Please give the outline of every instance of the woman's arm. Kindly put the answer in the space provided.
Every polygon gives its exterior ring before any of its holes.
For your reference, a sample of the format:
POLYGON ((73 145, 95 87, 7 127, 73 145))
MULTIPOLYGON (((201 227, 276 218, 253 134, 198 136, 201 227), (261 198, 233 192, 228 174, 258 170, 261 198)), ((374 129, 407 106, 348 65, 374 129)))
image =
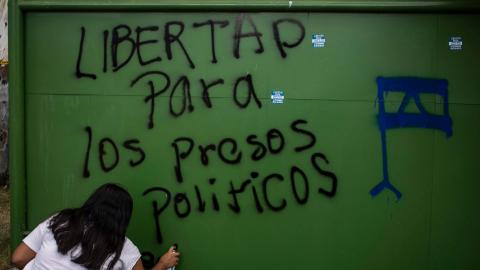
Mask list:
POLYGON ((36 226, 34 230, 29 233, 23 240, 19 246, 17 247, 12 255, 11 260, 12 264, 21 269, 23 269, 31 260, 35 258, 41 247, 43 240, 44 235, 48 228, 48 223, 50 219, 48 219, 36 226))
POLYGON ((12 264, 18 268, 23 269, 27 263, 31 261, 36 255, 36 252, 32 250, 32 249, 23 242, 17 247, 12 255, 11 260, 12 264))
MULTIPOLYGON (((176 252, 175 253, 174 247, 171 247, 160 259, 158 262, 151 270, 167 270, 167 269, 177 265, 179 260, 180 253, 176 252)), ((132 270, 144 270, 143 263, 142 265, 141 259, 139 259, 134 266, 132 270)))

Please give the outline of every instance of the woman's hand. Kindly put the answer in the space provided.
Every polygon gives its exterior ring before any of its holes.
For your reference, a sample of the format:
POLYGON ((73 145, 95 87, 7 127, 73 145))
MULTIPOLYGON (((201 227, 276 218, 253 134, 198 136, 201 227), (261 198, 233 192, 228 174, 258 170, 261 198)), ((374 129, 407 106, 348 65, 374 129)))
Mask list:
POLYGON ((172 267, 177 265, 179 261, 179 259, 180 253, 176 252, 174 247, 173 246, 163 255, 162 255, 159 261, 155 267, 154 269, 157 270, 164 270, 172 267))
MULTIPOLYGON (((180 253, 176 252, 174 247, 172 246, 159 260, 157 263, 151 270, 166 270, 178 264, 180 253)), ((135 265, 132 270, 144 270, 141 259, 139 259, 135 265)))

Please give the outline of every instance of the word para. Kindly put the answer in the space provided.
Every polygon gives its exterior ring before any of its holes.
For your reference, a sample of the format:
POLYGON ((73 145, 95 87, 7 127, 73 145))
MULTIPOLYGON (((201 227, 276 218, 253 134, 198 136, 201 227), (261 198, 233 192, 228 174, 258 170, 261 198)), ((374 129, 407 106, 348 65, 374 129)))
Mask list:
MULTIPOLYGON (((131 83, 130 87, 135 87, 140 81, 145 82, 148 89, 148 95, 144 97, 144 102, 149 104, 148 128, 151 129, 154 127, 154 114, 156 110, 156 99, 168 91, 170 91, 169 98, 169 112, 171 116, 176 117, 182 116, 186 112, 193 112, 195 108, 191 96, 191 80, 188 76, 184 75, 179 76, 175 83, 171 87, 172 83, 171 77, 166 73, 162 71, 148 71, 137 76, 131 83), (180 99, 179 104, 175 104, 174 100, 180 99), (180 92, 180 98, 175 95, 180 92), (161 87, 156 86, 161 85, 161 87)), ((243 109, 249 106, 252 99, 260 109, 262 104, 255 91, 253 80, 251 74, 246 75, 238 77, 235 81, 232 92, 232 97, 236 106, 243 109), (241 98, 239 94, 243 88, 246 92, 246 98, 241 98)), ((218 86, 224 84, 222 77, 208 82, 201 78, 199 82, 201 86, 202 100, 207 108, 212 108, 213 106, 210 96, 210 92, 214 86, 218 86)))

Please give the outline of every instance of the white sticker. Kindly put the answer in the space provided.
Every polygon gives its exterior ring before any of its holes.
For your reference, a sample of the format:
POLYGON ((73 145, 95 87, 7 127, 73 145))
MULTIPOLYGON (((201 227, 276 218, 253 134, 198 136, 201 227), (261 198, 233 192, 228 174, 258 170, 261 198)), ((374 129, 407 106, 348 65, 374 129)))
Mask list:
POLYGON ((283 90, 273 90, 271 96, 272 104, 283 104, 285 99, 284 92, 283 90))
POLYGON ((448 42, 450 50, 462 50, 463 42, 463 41, 462 37, 450 37, 449 42, 448 42))
POLYGON ((313 48, 321 48, 325 47, 326 39, 326 38, 324 34, 313 34, 312 37, 312 44, 313 48))

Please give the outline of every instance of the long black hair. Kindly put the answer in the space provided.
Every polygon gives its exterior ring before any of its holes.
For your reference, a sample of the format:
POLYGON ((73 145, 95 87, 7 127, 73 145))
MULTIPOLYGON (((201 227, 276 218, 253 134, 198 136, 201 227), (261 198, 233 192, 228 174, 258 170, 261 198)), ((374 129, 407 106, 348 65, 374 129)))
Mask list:
POLYGON ((129 193, 123 188, 115 184, 109 184, 103 185, 96 190, 80 208, 76 208, 66 209, 53 216, 49 224, 51 230, 58 247, 58 252, 65 255, 76 248, 80 248, 80 253, 73 253, 72 261, 83 266, 88 269, 96 270, 101 268, 104 263, 112 256, 112 259, 108 265, 108 270, 111 270, 119 259, 124 244, 126 231, 130 220, 133 206, 133 202, 129 193))

